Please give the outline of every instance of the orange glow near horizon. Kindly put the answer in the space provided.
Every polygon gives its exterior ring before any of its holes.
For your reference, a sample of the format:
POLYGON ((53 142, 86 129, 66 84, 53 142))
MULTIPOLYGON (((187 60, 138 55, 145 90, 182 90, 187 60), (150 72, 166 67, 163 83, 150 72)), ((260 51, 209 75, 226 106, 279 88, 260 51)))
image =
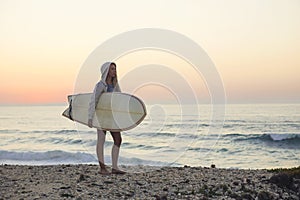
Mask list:
POLYGON ((70 71, 69 75, 66 76, 57 72, 57 67, 52 69, 48 69, 41 67, 35 67, 25 66, 21 68, 12 67, 1 69, 2 72, 6 72, 1 74, 0 89, 0 104, 42 104, 61 103, 66 101, 66 94, 72 94, 75 74, 74 71, 70 71), (72 73, 73 77, 71 75, 72 73))

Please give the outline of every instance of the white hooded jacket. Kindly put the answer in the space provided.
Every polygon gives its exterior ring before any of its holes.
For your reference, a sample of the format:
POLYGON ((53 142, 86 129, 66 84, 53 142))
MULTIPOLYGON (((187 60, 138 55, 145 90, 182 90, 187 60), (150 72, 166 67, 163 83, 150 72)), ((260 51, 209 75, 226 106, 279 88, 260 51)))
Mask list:
MULTIPOLYGON (((107 92, 107 87, 106 80, 109 70, 110 66, 112 62, 105 62, 101 67, 101 79, 96 85, 93 92, 89 105, 89 110, 88 119, 91 120, 92 120, 95 113, 95 109, 99 101, 99 99, 102 93, 107 92)), ((121 92, 118 82, 117 83, 114 88, 114 92, 121 92)))

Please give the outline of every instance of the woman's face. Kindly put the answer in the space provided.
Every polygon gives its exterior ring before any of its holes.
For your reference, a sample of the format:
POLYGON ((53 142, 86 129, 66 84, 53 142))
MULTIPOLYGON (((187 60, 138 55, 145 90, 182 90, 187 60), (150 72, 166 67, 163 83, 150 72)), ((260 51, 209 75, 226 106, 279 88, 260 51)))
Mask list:
POLYGON ((112 77, 112 78, 116 77, 116 66, 113 64, 111 64, 109 70, 108 76, 112 77))

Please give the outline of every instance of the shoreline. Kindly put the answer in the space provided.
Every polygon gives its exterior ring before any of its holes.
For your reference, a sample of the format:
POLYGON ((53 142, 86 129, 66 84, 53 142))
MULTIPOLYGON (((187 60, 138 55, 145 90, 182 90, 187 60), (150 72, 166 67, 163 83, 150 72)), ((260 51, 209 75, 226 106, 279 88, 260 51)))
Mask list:
MULTIPOLYGON (((278 172, 265 169, 237 169, 198 167, 165 167, 143 166, 120 166, 121 169, 129 172, 124 175, 111 175, 105 176, 99 174, 99 166, 91 164, 45 165, 38 166, 22 165, 13 165, 4 164, 0 165, 1 185, 0 199, 61 199, 65 198, 78 199, 89 199, 93 198, 100 199, 295 199, 299 199, 299 193, 300 183, 299 179, 295 178, 295 182, 296 190, 283 186, 271 181, 278 172)), ((283 181, 279 179, 279 183, 283 181)))

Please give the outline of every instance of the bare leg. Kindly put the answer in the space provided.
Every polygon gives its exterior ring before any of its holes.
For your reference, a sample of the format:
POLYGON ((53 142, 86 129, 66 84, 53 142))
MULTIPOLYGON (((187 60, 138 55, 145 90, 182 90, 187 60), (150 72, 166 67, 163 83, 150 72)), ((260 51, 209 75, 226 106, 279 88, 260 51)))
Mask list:
POLYGON ((119 152, 120 148, 118 146, 114 145, 113 144, 112 151, 112 168, 114 169, 118 169, 118 162, 119 152))
POLYGON ((119 170, 118 166, 118 162, 120 146, 122 142, 122 138, 120 132, 111 132, 112 138, 113 136, 114 144, 112 148, 112 173, 120 174, 124 174, 126 172, 124 172, 120 170, 119 170))
POLYGON ((100 167, 100 173, 103 174, 107 174, 109 173, 106 168, 105 166, 104 159, 104 150, 105 136, 106 136, 105 132, 99 129, 97 129, 97 143, 96 150, 99 163, 100 167))

